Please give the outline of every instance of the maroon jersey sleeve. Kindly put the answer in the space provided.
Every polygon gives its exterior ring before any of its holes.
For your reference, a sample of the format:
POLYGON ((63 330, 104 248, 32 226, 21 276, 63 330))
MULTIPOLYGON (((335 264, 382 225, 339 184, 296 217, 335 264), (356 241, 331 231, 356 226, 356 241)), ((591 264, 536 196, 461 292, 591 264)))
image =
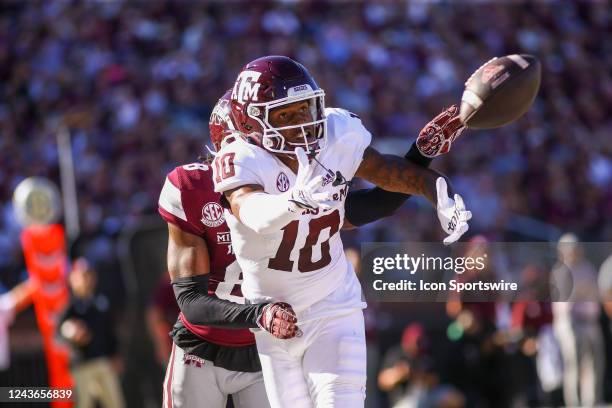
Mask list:
POLYGON ((166 178, 159 200, 159 213, 165 221, 170 223, 185 231, 201 237, 205 240, 209 251, 210 259, 211 277, 212 281, 223 281, 226 267, 236 260, 231 250, 231 240, 229 230, 225 220, 223 207, 220 202, 221 194, 215 192, 212 177, 213 173, 211 166, 201 163, 191 163, 174 169, 166 178))
MULTIPOLYGON (((187 232, 200 236, 205 234, 205 226, 198 215, 202 214, 200 205, 208 200, 214 202, 218 201, 212 187, 210 166, 198 163, 194 163, 177 167, 167 175, 158 203, 159 212, 164 220, 187 232)), ((222 219, 222 214, 215 214, 222 219)))

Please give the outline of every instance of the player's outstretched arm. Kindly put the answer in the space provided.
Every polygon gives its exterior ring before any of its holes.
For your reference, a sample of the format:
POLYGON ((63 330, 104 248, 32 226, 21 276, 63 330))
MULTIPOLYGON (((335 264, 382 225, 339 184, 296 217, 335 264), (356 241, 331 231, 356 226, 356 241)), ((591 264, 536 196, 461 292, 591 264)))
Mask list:
POLYGON ((397 156, 389 155, 384 155, 380 153, 372 147, 367 147, 364 153, 363 159, 355 175, 368 181, 388 191, 424 196, 435 206, 436 204, 436 181, 438 177, 445 177, 434 170, 417 165, 397 156))
POLYGON ((217 298, 208 294, 208 276, 210 269, 210 261, 207 247, 205 242, 202 238, 184 231, 168 222, 169 233, 168 256, 168 268, 177 302, 185 318, 192 324, 234 328, 263 328, 279 338, 293 338, 299 330, 296 324, 297 320, 290 305, 282 303, 267 303, 251 305, 244 305, 217 298))
POLYGON ((427 169, 432 159, 449 152, 452 144, 463 132, 465 128, 459 117, 459 108, 455 105, 451 105, 436 116, 422 128, 415 142, 404 160, 396 156, 382 155, 373 148, 367 148, 364 153, 363 161, 357 171, 356 176, 361 177, 388 191, 410 194, 417 194, 423 196, 436 205, 437 197, 436 180, 444 176, 432 170, 427 169))
MULTIPOLYGON (((421 167, 427 168, 435 157, 448 153, 452 144, 461 134, 465 128, 458 115, 459 111, 457 105, 452 105, 441 112, 422 128, 416 140, 412 145, 408 153, 404 156, 406 160, 421 167)), ((363 225, 391 215, 412 195, 403 193, 387 191, 379 187, 348 192, 345 207, 345 228, 363 225)))
POLYGON ((444 240, 444 244, 449 244, 459 239, 468 229, 467 221, 472 217, 471 212, 466 210, 462 199, 457 193, 451 198, 448 192, 448 181, 444 176, 433 170, 416 165, 396 156, 381 154, 369 146, 364 153, 363 160, 355 175, 363 178, 386 190, 408 194, 417 194, 425 197, 436 207, 439 220, 443 229, 448 235, 444 240))
MULTIPOLYGON (((379 187, 372 187, 374 188, 350 191, 347 196, 345 204, 345 219, 344 228, 350 228, 364 225, 392 215, 395 211, 403 205, 411 195, 402 193, 387 191, 379 187)), ((420 167, 428 168, 433 158, 426 157, 421 154, 415 141, 411 147, 408 153, 404 156, 406 160, 420 167)))

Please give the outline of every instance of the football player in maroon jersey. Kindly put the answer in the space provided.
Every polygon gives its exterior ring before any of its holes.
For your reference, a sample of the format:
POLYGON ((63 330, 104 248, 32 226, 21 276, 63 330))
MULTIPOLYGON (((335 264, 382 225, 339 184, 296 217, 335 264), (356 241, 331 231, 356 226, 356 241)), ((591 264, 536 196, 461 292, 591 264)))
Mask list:
MULTIPOLYGON (((250 329, 259 328, 268 331, 278 338, 285 339, 300 335, 291 306, 285 303, 245 304, 240 288, 242 276, 232 250, 230 232, 223 215, 222 194, 214 192, 212 169, 209 164, 197 162, 177 167, 167 175, 159 200, 159 213, 169 226, 168 267, 174 290, 181 312, 172 332, 173 347, 164 383, 164 407, 205 407, 224 408, 229 394, 237 408, 269 406, 266 394, 254 337, 250 329)), ((405 202, 409 195, 390 192, 377 188, 349 192, 347 197, 345 226, 359 226, 390 215, 405 202)), ((451 107, 440 114, 424 128, 405 159, 426 167, 432 159, 421 154, 415 144, 430 146, 427 150, 446 153, 450 145, 463 129, 457 121, 457 107, 451 107)), ((235 130, 229 109, 230 89, 216 104, 209 122, 210 137, 216 150, 233 140, 235 130)))

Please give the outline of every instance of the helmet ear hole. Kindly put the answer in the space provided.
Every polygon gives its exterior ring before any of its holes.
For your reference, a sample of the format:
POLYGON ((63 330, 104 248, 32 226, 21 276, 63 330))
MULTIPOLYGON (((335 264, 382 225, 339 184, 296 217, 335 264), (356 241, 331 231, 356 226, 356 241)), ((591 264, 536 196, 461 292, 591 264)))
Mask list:
POLYGON ((248 109, 248 114, 251 116, 259 117, 261 114, 261 109, 255 106, 249 106, 248 109))

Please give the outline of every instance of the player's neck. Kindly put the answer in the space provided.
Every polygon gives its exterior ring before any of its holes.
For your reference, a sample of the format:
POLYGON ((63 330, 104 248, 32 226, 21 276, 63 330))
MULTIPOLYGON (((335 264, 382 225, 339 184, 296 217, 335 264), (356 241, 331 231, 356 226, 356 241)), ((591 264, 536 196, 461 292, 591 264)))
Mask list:
POLYGON ((297 160, 293 157, 288 155, 277 155, 277 158, 290 169, 293 173, 297 174, 298 169, 299 165, 297 160))

